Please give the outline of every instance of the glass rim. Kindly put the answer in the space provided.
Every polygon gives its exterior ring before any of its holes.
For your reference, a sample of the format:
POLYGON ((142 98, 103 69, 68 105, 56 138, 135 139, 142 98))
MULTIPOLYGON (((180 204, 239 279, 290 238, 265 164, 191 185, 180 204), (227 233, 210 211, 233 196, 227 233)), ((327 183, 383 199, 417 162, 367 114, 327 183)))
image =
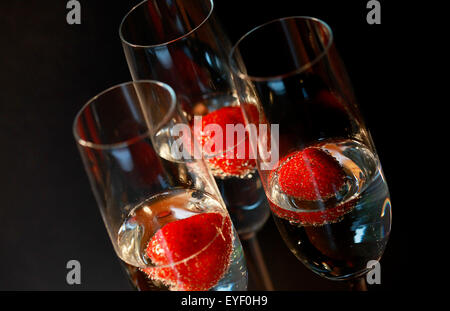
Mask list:
POLYGON ((79 134, 78 135, 77 125, 80 118, 85 109, 102 96, 110 92, 125 86, 140 84, 156 85, 168 91, 171 99, 169 109, 161 121, 157 124, 156 128, 168 121, 175 111, 177 98, 174 90, 168 84, 154 80, 139 80, 135 81, 129 81, 114 85, 104 90, 88 100, 80 109, 77 113, 74 120, 72 128, 73 134, 78 145, 91 149, 102 150, 109 150, 123 148, 131 145, 147 137, 151 136, 150 130, 149 128, 143 133, 130 138, 115 143, 105 144, 97 143, 81 138, 79 134))
POLYGON ((242 79, 247 79, 261 82, 265 81, 278 80, 286 78, 302 72, 313 66, 317 63, 326 55, 333 44, 334 38, 333 33, 331 27, 327 23, 320 19, 315 17, 307 16, 290 16, 288 17, 278 18, 267 22, 255 27, 243 35, 239 39, 230 50, 229 59, 230 66, 232 71, 236 74, 242 79), (236 65, 234 60, 234 56, 238 50, 238 47, 241 42, 253 33, 269 25, 286 20, 293 20, 295 19, 302 20, 306 20, 313 21, 323 26, 327 31, 329 35, 329 41, 327 45, 321 53, 316 56, 313 60, 304 65, 297 68, 286 73, 281 74, 272 76, 262 77, 258 76, 254 76, 243 73, 236 65))
POLYGON ((137 8, 151 0, 144 0, 136 5, 128 11, 124 17, 123 17, 119 27, 119 35, 122 42, 127 45, 134 48, 153 48, 165 46, 181 40, 189 36, 195 32, 207 22, 211 16, 214 9, 214 0, 208 0, 211 6, 209 11, 205 18, 195 27, 189 31, 180 36, 176 38, 162 43, 145 45, 135 44, 128 41, 124 38, 122 29, 125 21, 133 11, 135 11, 137 8))

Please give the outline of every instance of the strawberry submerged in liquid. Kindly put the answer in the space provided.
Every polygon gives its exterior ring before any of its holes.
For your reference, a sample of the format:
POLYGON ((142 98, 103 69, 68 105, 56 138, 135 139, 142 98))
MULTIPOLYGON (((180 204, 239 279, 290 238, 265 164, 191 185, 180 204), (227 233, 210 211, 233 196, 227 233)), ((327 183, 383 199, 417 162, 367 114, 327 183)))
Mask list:
POLYGON ((282 191, 288 195, 304 200, 314 201, 319 200, 324 200, 334 195, 342 186, 345 182, 345 174, 341 166, 334 157, 318 148, 307 148, 302 151, 296 152, 287 157, 290 159, 278 170, 279 180, 279 184, 282 191))
POLYGON ((236 141, 235 137, 229 141, 227 139, 227 124, 232 125, 242 124, 245 128, 245 122, 240 107, 233 106, 223 107, 208 114, 202 117, 201 143, 203 147, 208 146, 206 149, 212 148, 209 153, 215 155, 212 157, 208 157, 208 161, 215 175, 220 174, 238 176, 242 176, 252 171, 256 168, 256 161, 250 157, 251 152, 248 134, 246 132, 244 141, 236 141), (223 136, 222 144, 222 148, 217 147, 214 143, 214 139, 217 134, 214 130, 208 130, 206 127, 211 124, 216 124, 221 128, 223 136), (244 154, 239 153, 244 148, 246 149, 244 154))
POLYGON ((170 223, 159 229, 149 242, 146 252, 155 267, 142 269, 151 279, 162 282, 172 290, 187 291, 200 291, 207 290, 216 285, 228 268, 232 249, 232 228, 230 218, 219 213, 204 213, 170 223))
POLYGON ((296 205, 302 210, 296 211, 284 209, 271 202, 269 202, 273 212, 278 216, 296 223, 307 225, 319 225, 338 221, 342 216, 348 212, 354 207, 356 200, 352 200, 342 204, 336 204, 336 195, 342 188, 346 181, 346 175, 340 163, 329 153, 321 149, 313 147, 309 147, 301 151, 297 151, 292 153, 280 161, 281 165, 276 167, 271 173, 270 178, 272 179, 275 172, 278 174, 278 184, 281 191, 296 201, 296 205))

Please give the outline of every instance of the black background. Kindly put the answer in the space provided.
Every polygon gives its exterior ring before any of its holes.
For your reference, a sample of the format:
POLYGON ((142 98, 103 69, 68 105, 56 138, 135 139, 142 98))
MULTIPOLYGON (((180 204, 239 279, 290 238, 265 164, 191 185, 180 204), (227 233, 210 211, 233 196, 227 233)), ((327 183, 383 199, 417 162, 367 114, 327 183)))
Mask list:
MULTIPOLYGON (((121 19, 132 6, 140 1, 128 1, 81 0, 81 25, 67 25, 66 20, 66 1, 2 0, 0 6, 0 32, 1 38, 0 61, 0 159, 1 169, 0 190, 2 203, 0 209, 0 290, 130 290, 128 282, 110 243, 88 183, 71 131, 73 119, 79 108, 91 97, 111 86, 131 79, 118 36, 118 29, 121 19), (80 260, 82 268, 82 285, 66 285, 66 262, 72 259, 80 260)), ((368 25, 366 21, 366 0, 344 1, 325 0, 307 1, 283 0, 216 0, 216 12, 233 42, 253 27, 278 17, 301 15, 318 17, 327 22, 334 31, 336 45, 346 65, 363 113, 376 145, 390 189, 393 206, 393 228, 391 238, 382 260, 382 284, 369 286, 369 290, 399 289, 410 285, 407 273, 411 236, 408 231, 408 191, 404 181, 405 164, 400 155, 406 146, 400 143, 405 130, 399 104, 399 82, 404 74, 398 63, 403 47, 400 37, 405 26, 397 21, 402 13, 390 1, 382 0, 382 25, 368 25)), ((305 268, 286 248, 271 219, 258 235, 276 290, 338 290, 347 288, 345 284, 322 279, 305 268)))

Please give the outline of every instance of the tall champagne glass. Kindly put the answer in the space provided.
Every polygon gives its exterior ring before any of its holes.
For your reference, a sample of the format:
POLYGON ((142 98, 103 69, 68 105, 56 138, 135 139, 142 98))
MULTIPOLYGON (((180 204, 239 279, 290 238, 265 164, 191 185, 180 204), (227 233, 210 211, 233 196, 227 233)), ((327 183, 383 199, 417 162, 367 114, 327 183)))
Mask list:
POLYGON ((175 142, 179 139, 185 140, 189 138, 176 128, 189 127, 176 102, 175 93, 168 85, 153 81, 137 81, 117 85, 95 96, 80 110, 74 122, 73 131, 82 159, 107 230, 115 251, 126 269, 133 285, 139 290, 245 290, 247 285, 247 272, 241 245, 215 183, 203 158, 176 156, 175 142))
POLYGON ((332 32, 329 26, 316 18, 304 17, 291 17, 274 20, 252 30, 242 37, 233 48, 230 57, 242 107, 248 121, 254 124, 277 125, 279 139, 273 139, 275 135, 270 131, 253 139, 258 155, 258 167, 276 224, 284 240, 296 257, 315 273, 332 280, 349 280, 361 277, 380 259, 386 246, 391 228, 391 208, 389 192, 373 142, 360 113, 343 65, 340 60, 334 45, 332 32))
MULTIPOLYGON (((190 123, 194 123, 195 116, 204 117, 201 123, 205 127, 210 123, 217 124, 225 131, 227 125, 245 124, 237 99, 231 72, 228 62, 228 55, 231 49, 229 41, 214 13, 214 4, 212 0, 153 0, 142 2, 130 10, 123 19, 119 31, 126 58, 133 80, 146 79, 154 79, 167 83, 173 87, 179 99, 181 109, 190 123)), ((258 250, 255 234, 264 224, 271 213, 256 168, 256 162, 248 154, 242 159, 226 159, 228 148, 217 148, 214 153, 204 154, 231 216, 234 225, 241 239, 248 239, 252 245, 251 249, 258 250)), ((268 274, 258 251, 253 254, 260 259, 255 260, 261 263, 258 267, 267 289, 272 289, 268 274)), ((247 137, 242 140, 235 140, 230 149, 235 150, 241 145, 248 146, 247 137)), ((198 137, 202 142, 209 137, 198 137)))

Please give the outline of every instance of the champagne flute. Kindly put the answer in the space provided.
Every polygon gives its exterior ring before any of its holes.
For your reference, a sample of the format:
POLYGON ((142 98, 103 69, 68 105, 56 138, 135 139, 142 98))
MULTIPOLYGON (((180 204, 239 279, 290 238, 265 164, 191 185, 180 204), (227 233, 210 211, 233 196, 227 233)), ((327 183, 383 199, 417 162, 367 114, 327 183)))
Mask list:
POLYGON ((241 245, 214 180, 202 157, 177 157, 175 141, 190 138, 176 129, 183 126, 189 128, 177 104, 174 91, 166 84, 154 81, 136 81, 117 85, 99 94, 88 101, 76 116, 73 127, 73 132, 104 222, 115 251, 122 262, 134 287, 139 290, 245 290, 247 285, 247 271, 241 245))
MULTIPOLYGON (((154 79, 167 83, 173 87, 178 97, 181 108, 189 122, 193 124, 196 116, 202 116, 204 120, 234 120, 233 125, 245 123, 236 97, 236 93, 227 59, 232 46, 214 14, 214 4, 212 0, 154 0, 142 2, 130 10, 122 20, 119 31, 125 55, 133 80, 146 79, 154 79)), ((251 244, 248 255, 255 258, 256 266, 262 279, 267 289, 273 289, 267 270, 259 252, 255 234, 268 219, 270 212, 263 188, 256 169, 256 162, 247 155, 244 160, 225 159, 228 149, 217 148, 214 153, 204 154, 206 158, 240 238, 251 244)), ((231 149, 237 150, 240 145, 248 146, 248 138, 242 141, 236 140, 231 149)), ((225 123, 220 125, 225 132, 225 123)))
POLYGON ((307 17, 289 17, 275 20, 255 28, 243 36, 232 49, 230 59, 242 107, 247 119, 253 124, 278 125, 279 139, 274 139, 274 132, 268 131, 266 137, 260 135, 252 140, 258 153, 258 167, 276 224, 286 244, 297 258, 315 273, 332 280, 351 280, 361 278, 382 255, 387 243, 391 227, 391 206, 389 192, 371 136, 359 112, 351 86, 334 45, 332 32, 329 26, 319 19, 307 17))

